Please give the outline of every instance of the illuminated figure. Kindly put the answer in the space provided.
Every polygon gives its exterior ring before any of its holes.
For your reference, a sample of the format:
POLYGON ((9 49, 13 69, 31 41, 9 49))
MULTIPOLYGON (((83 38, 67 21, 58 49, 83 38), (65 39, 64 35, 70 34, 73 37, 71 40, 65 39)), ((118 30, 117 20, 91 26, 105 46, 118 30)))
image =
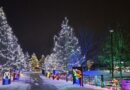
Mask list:
POLYGON ((51 76, 51 72, 48 72, 47 75, 48 78, 52 77, 51 76))
POLYGON ((13 76, 13 80, 19 80, 20 76, 20 72, 21 71, 18 70, 14 71, 13 76))
MULTIPOLYGON (((117 79, 113 79, 112 82, 113 89, 114 88, 117 90, 117 86, 119 85, 119 81, 117 79)), ((129 89, 128 88, 128 90, 129 90, 129 89)))
POLYGON ((11 83, 11 77, 10 72, 5 72, 3 76, 3 85, 7 85, 11 83))
POLYGON ((83 80, 81 79, 83 79, 82 75, 82 71, 76 68, 77 69, 73 69, 73 84, 75 84, 75 83, 80 85, 83 86, 83 80))

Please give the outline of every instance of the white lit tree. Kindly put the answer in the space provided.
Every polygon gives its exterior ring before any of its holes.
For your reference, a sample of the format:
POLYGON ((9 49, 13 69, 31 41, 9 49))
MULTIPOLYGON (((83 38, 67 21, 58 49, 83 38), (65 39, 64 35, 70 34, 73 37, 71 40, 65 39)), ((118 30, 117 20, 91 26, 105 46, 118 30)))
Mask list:
POLYGON ((19 69, 23 67, 24 57, 23 51, 22 50, 19 44, 18 45, 18 41, 16 37, 13 33, 12 29, 7 22, 7 20, 2 8, 0 8, 0 64, 2 64, 4 69, 4 67, 9 68, 14 68, 18 69, 19 67, 19 69))
POLYGON ((39 60, 39 66, 42 70, 42 67, 44 67, 43 63, 44 65, 45 56, 43 55, 41 55, 41 58, 39 60))
POLYGON ((56 54, 52 53, 49 55, 47 55, 44 61, 43 68, 44 69, 47 71, 51 71, 56 69, 56 64, 58 63, 55 63, 56 59, 57 59, 56 54))
POLYGON ((24 55, 24 66, 26 70, 30 70, 31 69, 30 60, 30 56, 28 52, 27 51, 24 55))
POLYGON ((68 20, 65 16, 65 20, 62 22, 61 26, 61 30, 58 35, 55 35, 54 38, 54 44, 53 53, 50 55, 52 60, 51 61, 50 63, 54 65, 52 65, 54 69, 62 70, 64 71, 65 69, 65 71, 72 68, 74 66, 80 66, 82 62, 81 59, 82 61, 82 57, 80 47, 78 41, 78 40, 74 34, 73 30, 68 24, 68 20))
MULTIPOLYGON (((26 59, 21 47, 20 46, 18 43, 13 44, 17 46, 15 53, 16 57, 15 55, 14 58, 15 56, 14 65, 17 66, 17 69, 25 69, 26 66, 27 68, 26 64, 26 60, 24 59, 26 59)), ((9 61, 8 62, 13 65, 13 63, 9 61)))

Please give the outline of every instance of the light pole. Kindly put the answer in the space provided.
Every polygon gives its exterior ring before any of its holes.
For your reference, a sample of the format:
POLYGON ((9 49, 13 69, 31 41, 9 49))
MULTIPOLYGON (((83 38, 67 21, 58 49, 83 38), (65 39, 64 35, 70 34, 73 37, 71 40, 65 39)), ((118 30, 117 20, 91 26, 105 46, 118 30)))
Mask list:
POLYGON ((110 36, 111 40, 111 61, 112 67, 111 65, 112 75, 112 80, 114 77, 114 67, 113 54, 113 34, 114 30, 112 29, 108 31, 110 32, 110 34, 111 38, 110 36))

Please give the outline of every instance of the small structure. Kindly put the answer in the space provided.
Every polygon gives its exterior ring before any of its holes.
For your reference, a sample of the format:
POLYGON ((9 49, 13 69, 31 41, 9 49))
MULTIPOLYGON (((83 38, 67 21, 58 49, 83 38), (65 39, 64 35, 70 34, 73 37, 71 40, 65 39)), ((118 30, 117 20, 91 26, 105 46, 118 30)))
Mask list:
POLYGON ((20 76, 20 70, 14 70, 13 75, 13 80, 19 80, 20 76))
POLYGON ((130 79, 125 79, 123 80, 122 81, 122 90, 130 90, 130 79))
POLYGON ((73 84, 80 84, 78 85, 83 86, 83 74, 82 67, 73 67, 73 71, 72 69, 73 73, 73 84))
POLYGON ((50 78, 52 74, 52 73, 48 71, 47 74, 47 78, 50 78))
POLYGON ((11 75, 9 71, 7 71, 3 73, 3 79, 2 84, 5 85, 11 84, 11 75))
POLYGON ((52 77, 54 81, 55 77, 58 81, 60 78, 60 70, 53 70, 53 74, 52 77))
POLYGON ((96 86, 100 86, 101 84, 101 82, 100 77, 99 79, 97 75, 95 76, 94 77, 94 83, 96 86))

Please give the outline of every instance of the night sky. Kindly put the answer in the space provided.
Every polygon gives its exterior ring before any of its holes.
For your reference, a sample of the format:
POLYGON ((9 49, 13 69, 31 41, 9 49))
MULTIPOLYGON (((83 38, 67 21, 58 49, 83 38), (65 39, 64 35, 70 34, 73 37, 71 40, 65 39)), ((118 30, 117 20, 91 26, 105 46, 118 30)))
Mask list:
POLYGON ((130 28, 130 14, 129 9, 130 3, 128 1, 124 0, 46 0, 0 0, 0 6, 2 6, 6 14, 9 23, 11 27, 12 27, 15 34, 18 38, 21 45, 24 51, 28 51, 30 54, 34 52, 38 55, 45 54, 45 55, 49 54, 52 50, 53 44, 53 36, 59 32, 61 28, 60 27, 61 23, 65 16, 67 16, 70 21, 70 25, 73 27, 76 34, 78 37, 78 33, 85 31, 85 32, 89 31, 93 32, 95 36, 95 41, 97 36, 102 36, 102 32, 106 31, 108 26, 114 26, 117 22, 123 25, 127 28, 127 32, 130 28))

